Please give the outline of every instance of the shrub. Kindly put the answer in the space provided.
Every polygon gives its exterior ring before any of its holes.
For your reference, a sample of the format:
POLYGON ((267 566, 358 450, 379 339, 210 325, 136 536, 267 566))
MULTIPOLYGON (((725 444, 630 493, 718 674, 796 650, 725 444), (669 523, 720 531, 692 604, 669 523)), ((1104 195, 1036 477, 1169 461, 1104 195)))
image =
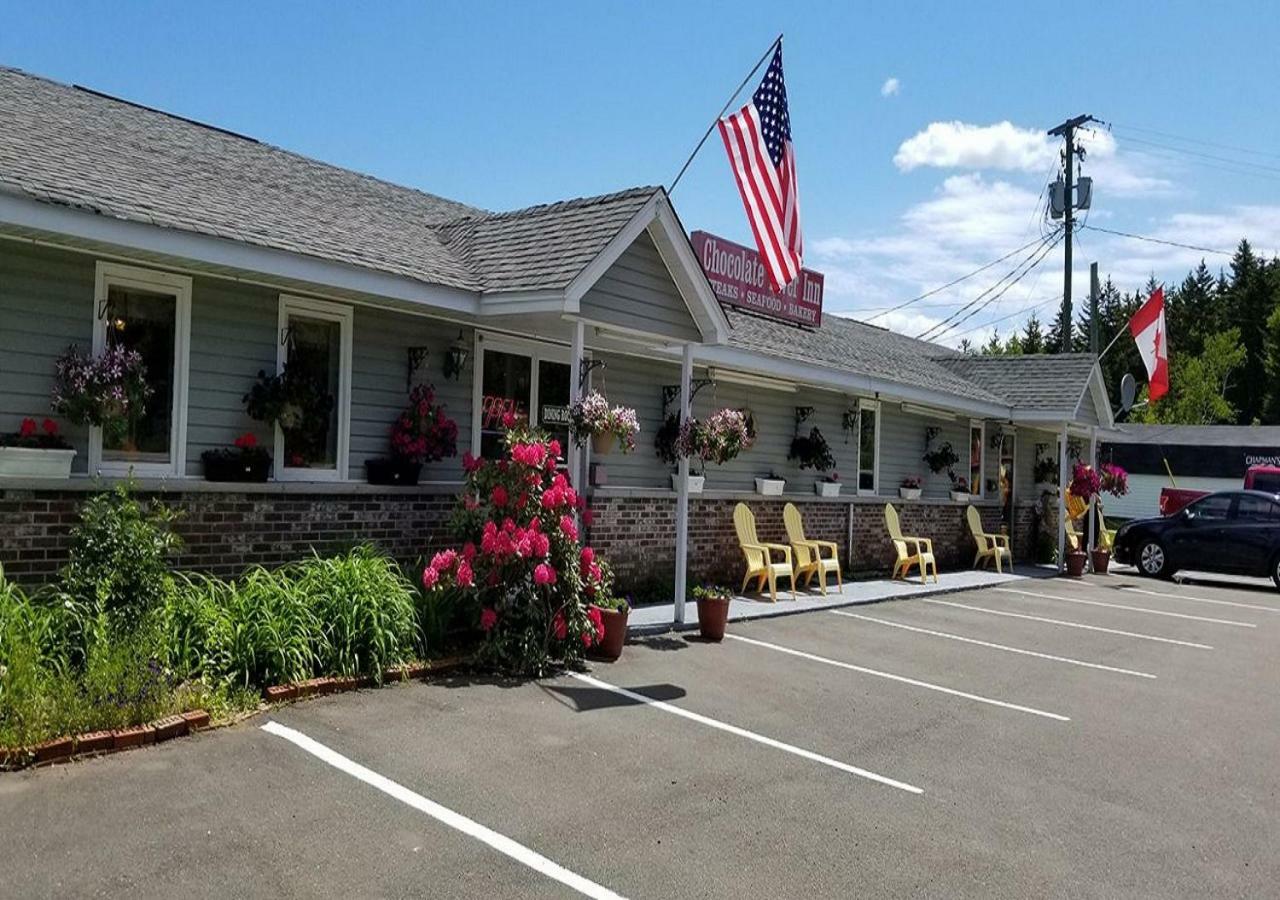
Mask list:
POLYGON ((585 505, 563 473, 555 471, 560 444, 511 420, 506 438, 507 458, 494 463, 464 456, 467 484, 454 522, 465 545, 437 553, 423 571, 423 586, 432 591, 456 591, 468 601, 485 638, 478 652, 480 661, 502 671, 521 675, 542 675, 558 664, 576 664, 597 638, 597 625, 588 614, 589 599, 602 590, 603 572, 596 563, 594 551, 580 544, 575 511, 585 505))
MULTIPOLYGON (((178 514, 158 503, 143 505, 132 496, 127 485, 122 484, 114 490, 89 497, 80 510, 80 523, 72 532, 68 563, 60 572, 61 588, 71 602, 83 608, 76 616, 81 623, 104 614, 112 626, 127 630, 163 603, 171 584, 166 559, 180 547, 180 539, 169 529, 178 514)), ((71 635, 74 650, 83 658, 89 637, 82 632, 78 637, 71 635)))

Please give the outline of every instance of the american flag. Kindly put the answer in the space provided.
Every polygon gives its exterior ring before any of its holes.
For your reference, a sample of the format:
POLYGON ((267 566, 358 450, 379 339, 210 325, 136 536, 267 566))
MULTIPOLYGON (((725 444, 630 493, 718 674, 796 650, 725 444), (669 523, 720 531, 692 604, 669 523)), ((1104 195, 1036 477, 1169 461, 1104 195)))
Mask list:
POLYGON ((773 288, 780 291, 797 277, 802 266, 803 242, 799 217, 798 191, 786 91, 782 66, 782 50, 780 42, 763 79, 747 105, 718 124, 758 248, 773 288))

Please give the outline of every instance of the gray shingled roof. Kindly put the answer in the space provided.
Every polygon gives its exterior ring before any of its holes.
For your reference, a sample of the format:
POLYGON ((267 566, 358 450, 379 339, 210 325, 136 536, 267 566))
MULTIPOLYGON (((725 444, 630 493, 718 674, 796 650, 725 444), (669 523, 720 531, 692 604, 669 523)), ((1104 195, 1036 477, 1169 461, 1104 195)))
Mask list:
POLYGON ((440 232, 446 247, 453 251, 482 281, 485 291, 555 289, 566 287, 653 196, 660 187, 639 187, 612 194, 536 206, 507 213, 464 217, 445 225, 440 232))
POLYGON ((317 161, 210 126, 0 66, 0 189, 108 216, 210 235, 406 276, 429 283, 470 290, 562 287, 570 282, 658 188, 646 188, 497 214, 317 161))
POLYGON ((1087 353, 994 356, 952 355, 937 360, 938 364, 960 377, 1006 398, 1009 404, 1020 410, 1049 412, 1074 411, 1093 371, 1095 356, 1087 353))
POLYGON ((945 393, 975 401, 1008 405, 1004 396, 953 372, 940 363, 939 357, 954 353, 949 348, 921 341, 874 326, 829 313, 824 315, 821 327, 815 330, 794 327, 731 309, 725 309, 732 328, 729 345, 773 356, 945 393))
POLYGON ((1269 447, 1280 446, 1280 426, 1242 425, 1178 425, 1156 424, 1151 425, 1126 423, 1118 426, 1113 430, 1099 433, 1099 439, 1108 443, 1123 444, 1186 445, 1228 447, 1269 447))

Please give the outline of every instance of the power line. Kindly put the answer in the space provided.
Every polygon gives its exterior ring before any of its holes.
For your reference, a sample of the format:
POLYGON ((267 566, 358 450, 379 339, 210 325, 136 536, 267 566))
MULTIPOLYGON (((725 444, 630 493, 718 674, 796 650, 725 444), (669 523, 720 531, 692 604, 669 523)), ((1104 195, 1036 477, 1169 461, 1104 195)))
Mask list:
POLYGON ((1053 302, 1060 301, 1060 296, 1053 295, 1037 301, 1016 311, 959 332, 952 333, 951 338, 958 338, 997 324, 1027 313, 1053 302))
POLYGON ((1018 274, 1016 278, 982 304, 949 326, 934 334, 929 340, 937 340, 943 335, 967 321, 997 300, 1018 283, 1028 274, 1052 251, 1065 235, 1065 231, 1059 233, 1055 239, 1047 244, 1043 249, 1038 251, 1040 255, 1032 260, 1027 268, 1018 274))
POLYGON ((1037 237, 1029 242, 990 262, 954 280, 897 305, 886 308, 882 312, 864 321, 869 322, 895 311, 902 309, 956 285, 983 272, 1017 254, 1035 245, 1042 243, 1047 237, 1037 237))
POLYGON ((1199 158, 1228 164, 1236 166, 1260 169, 1272 173, 1280 173, 1280 167, 1210 154, 1135 137, 1126 137, 1126 141, 1158 148, 1199 158))
POLYGON ((1028 264, 1033 258, 1045 248, 1051 245, 1051 238, 1046 237, 1008 272, 1003 275, 995 282, 980 292, 976 296, 946 317, 917 336, 917 339, 928 339, 928 336, 952 322, 958 317, 982 301, 984 297, 999 289, 1005 281, 1015 276, 1023 266, 1028 264))
POLYGON ((1123 131, 1134 131, 1164 137, 1173 140, 1258 156, 1280 159, 1280 152, 1251 149, 1202 139, 1178 135, 1173 133, 1138 126, 1118 124, 1113 124, 1112 128, 1123 131))
POLYGON ((1175 247, 1230 257, 1234 256, 1234 252, 1199 246, 1132 233, 1085 224, 1081 227, 1091 230, 1151 243, 1175 247))

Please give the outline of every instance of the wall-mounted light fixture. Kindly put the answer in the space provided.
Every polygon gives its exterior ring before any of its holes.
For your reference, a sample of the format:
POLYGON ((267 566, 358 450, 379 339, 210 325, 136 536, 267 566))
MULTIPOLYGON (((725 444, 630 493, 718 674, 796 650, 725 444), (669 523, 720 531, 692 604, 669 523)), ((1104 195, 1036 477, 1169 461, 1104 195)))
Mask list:
POLYGON ((461 329, 459 334, 444 355, 443 375, 447 379, 459 380, 468 360, 470 350, 464 338, 464 334, 461 329))

